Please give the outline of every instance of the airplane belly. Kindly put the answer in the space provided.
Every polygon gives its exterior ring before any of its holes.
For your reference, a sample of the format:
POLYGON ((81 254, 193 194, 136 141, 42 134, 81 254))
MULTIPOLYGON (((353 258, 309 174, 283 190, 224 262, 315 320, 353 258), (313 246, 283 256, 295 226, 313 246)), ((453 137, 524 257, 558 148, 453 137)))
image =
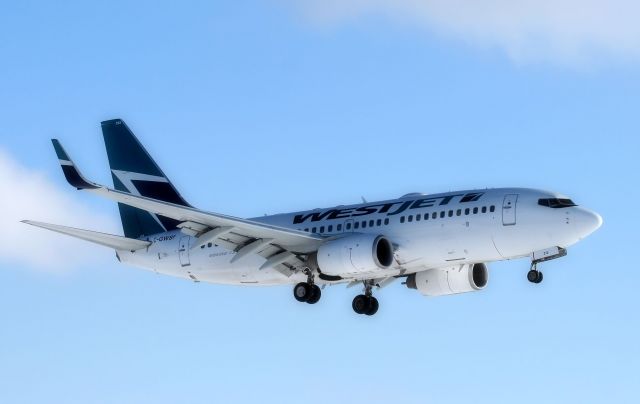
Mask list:
POLYGON ((254 285, 258 286, 283 284, 290 283, 289 279, 280 273, 272 269, 259 270, 258 268, 265 262, 264 258, 256 254, 252 254, 242 258, 236 262, 231 262, 236 252, 220 248, 204 248, 192 261, 194 267, 190 272, 196 277, 198 281, 222 284, 245 285, 254 285))

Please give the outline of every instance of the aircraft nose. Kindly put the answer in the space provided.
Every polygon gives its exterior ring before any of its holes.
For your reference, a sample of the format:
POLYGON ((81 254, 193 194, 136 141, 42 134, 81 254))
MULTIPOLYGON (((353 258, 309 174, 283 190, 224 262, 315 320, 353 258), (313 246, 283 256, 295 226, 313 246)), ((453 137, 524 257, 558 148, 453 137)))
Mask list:
POLYGON ((581 238, 583 238, 594 232, 596 230, 602 225, 603 221, 602 217, 598 214, 592 211, 582 208, 576 208, 574 216, 574 224, 581 238))

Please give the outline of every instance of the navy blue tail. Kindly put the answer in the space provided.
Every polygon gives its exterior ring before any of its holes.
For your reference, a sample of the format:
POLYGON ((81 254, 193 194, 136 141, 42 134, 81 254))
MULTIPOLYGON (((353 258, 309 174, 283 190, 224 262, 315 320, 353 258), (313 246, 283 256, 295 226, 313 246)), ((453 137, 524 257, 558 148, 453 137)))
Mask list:
MULTIPOLYGON (((182 197, 124 122, 120 118, 101 122, 102 130, 115 189, 121 191, 143 196, 183 206, 190 206, 182 197)), ((125 237, 136 238, 147 235, 155 234, 176 229, 178 221, 119 203, 118 205, 125 237)))

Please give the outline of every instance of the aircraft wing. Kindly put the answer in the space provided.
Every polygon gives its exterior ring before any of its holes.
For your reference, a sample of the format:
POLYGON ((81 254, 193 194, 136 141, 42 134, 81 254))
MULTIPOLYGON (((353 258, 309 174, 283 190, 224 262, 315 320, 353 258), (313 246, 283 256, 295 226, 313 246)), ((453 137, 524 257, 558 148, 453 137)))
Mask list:
POLYGON ((288 268, 302 262, 298 255, 316 251, 324 239, 323 237, 299 231, 226 215, 204 211, 191 207, 178 205, 151 198, 120 191, 89 181, 83 176, 69 157, 58 140, 52 140, 64 174, 70 184, 80 190, 85 190, 120 203, 147 211, 179 221, 182 232, 196 237, 196 244, 190 248, 195 248, 211 242, 236 250, 235 261, 251 253, 258 253, 267 259, 262 269, 288 264, 288 268))

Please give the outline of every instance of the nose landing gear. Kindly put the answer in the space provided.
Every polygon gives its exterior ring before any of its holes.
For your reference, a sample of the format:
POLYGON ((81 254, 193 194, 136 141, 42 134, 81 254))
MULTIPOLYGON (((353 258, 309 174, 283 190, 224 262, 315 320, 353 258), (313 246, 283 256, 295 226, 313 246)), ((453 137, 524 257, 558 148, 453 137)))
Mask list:
POLYGON ((543 274, 537 268, 537 264, 543 262, 563 257, 567 255, 567 250, 564 248, 556 246, 557 247, 551 247, 543 250, 535 251, 531 254, 532 261, 530 270, 527 274, 528 281, 537 284, 541 283, 543 279, 543 274))
POLYGON ((543 279, 543 273, 541 272, 537 269, 537 264, 533 263, 530 270, 527 274, 527 278, 529 282, 537 284, 541 283, 543 279))

